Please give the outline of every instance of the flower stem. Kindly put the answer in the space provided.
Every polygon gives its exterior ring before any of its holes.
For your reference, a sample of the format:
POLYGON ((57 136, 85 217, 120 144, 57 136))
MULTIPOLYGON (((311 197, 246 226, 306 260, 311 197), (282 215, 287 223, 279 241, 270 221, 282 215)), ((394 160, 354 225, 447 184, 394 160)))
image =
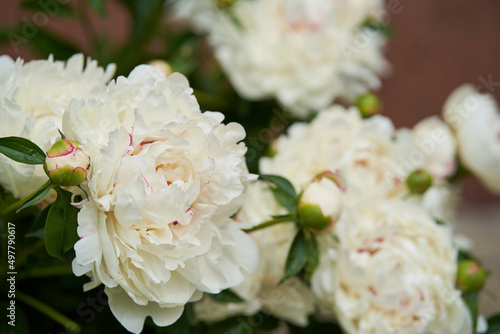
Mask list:
POLYGON ((59 276, 64 275, 69 275, 73 274, 72 267, 69 265, 54 265, 56 266, 36 267, 29 271, 25 271, 20 273, 17 277, 20 279, 27 279, 39 277, 59 276))
POLYGON ((267 221, 248 229, 243 229, 243 231, 248 233, 256 231, 265 228, 281 223, 294 223, 296 219, 296 218, 294 214, 288 214, 290 215, 276 216, 275 215, 274 219, 267 221))
POLYGON ((65 328, 70 330, 70 331, 75 333, 80 332, 81 326, 75 322, 71 320, 64 315, 59 312, 48 305, 20 291, 16 291, 16 295, 21 301, 39 311, 55 321, 61 325, 65 328))

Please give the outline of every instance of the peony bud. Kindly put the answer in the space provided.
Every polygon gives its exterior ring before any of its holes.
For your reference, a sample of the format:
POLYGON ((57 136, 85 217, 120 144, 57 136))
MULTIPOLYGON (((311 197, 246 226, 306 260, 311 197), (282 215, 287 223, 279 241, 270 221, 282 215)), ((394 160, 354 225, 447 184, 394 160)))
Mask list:
POLYGON ((457 275, 456 282, 456 286, 465 293, 477 292, 482 289, 486 281, 488 275, 485 269, 481 267, 478 263, 472 260, 462 260, 458 265, 457 275))
POLYGON ((329 231, 340 217, 342 205, 341 194, 341 190, 335 181, 328 177, 322 176, 324 177, 317 177, 306 187, 300 198, 297 214, 301 222, 306 227, 318 231, 329 231))
POLYGON ((47 152, 47 156, 44 163, 44 168, 51 181, 58 185, 65 186, 76 186, 83 182, 87 178, 87 174, 90 163, 90 159, 87 153, 85 153, 77 142, 67 139, 58 140, 47 152))
POLYGON ((363 118, 367 118, 375 115, 380 113, 382 107, 382 103, 376 94, 372 93, 368 93, 359 96, 356 101, 356 106, 360 111, 363 118))
POLYGON ((415 170, 408 176, 406 180, 406 184, 411 194, 423 194, 432 186, 433 182, 432 176, 427 171, 423 170, 415 170))

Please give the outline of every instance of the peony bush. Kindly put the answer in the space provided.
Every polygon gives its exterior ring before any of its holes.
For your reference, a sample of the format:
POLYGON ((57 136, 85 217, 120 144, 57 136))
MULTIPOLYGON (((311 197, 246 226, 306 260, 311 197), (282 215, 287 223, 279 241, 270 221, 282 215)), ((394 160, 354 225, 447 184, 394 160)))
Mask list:
POLYGON ((39 24, 41 15, 77 17, 84 28, 113 14, 115 4, 93 1, 80 4, 22 2, 25 10, 35 10, 37 33, 24 43, 27 22, 17 33, 6 34, 12 46, 37 45, 44 61, 0 56, 0 208, 6 297, 7 321, 1 332, 38 333, 222 333, 245 334, 280 333, 343 333, 356 334, 417 333, 484 334, 497 332, 500 316, 478 308, 490 275, 487 265, 474 256, 467 236, 456 235, 455 224, 461 197, 461 179, 474 176, 494 195, 500 194, 500 113, 495 99, 470 85, 459 86, 445 101, 441 115, 428 117, 409 128, 398 128, 383 112, 383 103, 374 92, 390 67, 382 52, 392 30, 383 22, 385 3, 378 0, 333 1, 301 0, 175 0, 163 1, 118 2, 131 19, 130 39, 120 48, 99 34, 99 25, 86 33, 91 50, 101 67, 39 24))

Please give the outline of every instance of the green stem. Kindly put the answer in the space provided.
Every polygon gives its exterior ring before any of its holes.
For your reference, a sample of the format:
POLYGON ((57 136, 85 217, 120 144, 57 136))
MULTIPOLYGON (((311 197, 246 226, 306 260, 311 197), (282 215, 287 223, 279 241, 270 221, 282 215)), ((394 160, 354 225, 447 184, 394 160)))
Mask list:
POLYGON ((28 305, 39 311, 55 321, 61 325, 65 328, 75 333, 80 332, 81 326, 75 322, 71 320, 64 315, 59 312, 48 305, 30 296, 19 291, 16 292, 16 297, 23 302, 28 305))
POLYGON ((244 232, 248 233, 256 231, 262 229, 281 223, 294 223, 295 221, 295 215, 285 215, 287 216, 282 216, 276 217, 276 218, 269 221, 264 222, 258 225, 248 229, 243 229, 244 232))
POLYGON ((56 265, 54 266, 40 267, 36 267, 29 271, 24 271, 19 273, 18 278, 21 279, 27 279, 39 277, 59 276, 64 275, 73 275, 72 267, 69 265, 56 265))

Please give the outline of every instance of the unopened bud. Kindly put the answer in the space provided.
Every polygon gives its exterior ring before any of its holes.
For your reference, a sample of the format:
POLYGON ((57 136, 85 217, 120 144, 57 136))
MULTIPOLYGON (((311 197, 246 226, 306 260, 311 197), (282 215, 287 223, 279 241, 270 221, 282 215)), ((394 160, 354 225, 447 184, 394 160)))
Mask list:
POLYGON ((342 207, 341 190, 335 181, 327 177, 316 177, 304 190, 300 198, 297 213, 300 220, 304 227, 318 231, 329 231, 334 225, 340 217, 342 207))
POLYGON ((90 159, 87 153, 85 153, 77 142, 67 139, 62 139, 57 142, 46 152, 47 154, 44 164, 44 168, 51 181, 58 185, 65 186, 76 186, 83 182, 87 178, 87 174, 90 163, 90 159))
POLYGON ((363 118, 368 118, 375 115, 380 113, 382 108, 382 103, 376 94, 372 93, 368 93, 359 96, 356 101, 356 106, 360 111, 363 118))
POLYGON ((462 260, 458 265, 457 276, 456 281, 456 285, 462 292, 467 293, 476 292, 482 289, 486 281, 488 275, 485 269, 481 267, 478 263, 472 260, 462 260))
POLYGON ((406 180, 406 184, 411 194, 422 194, 426 192, 432 185, 433 181, 432 177, 430 173, 424 170, 415 170, 408 176, 406 180))

